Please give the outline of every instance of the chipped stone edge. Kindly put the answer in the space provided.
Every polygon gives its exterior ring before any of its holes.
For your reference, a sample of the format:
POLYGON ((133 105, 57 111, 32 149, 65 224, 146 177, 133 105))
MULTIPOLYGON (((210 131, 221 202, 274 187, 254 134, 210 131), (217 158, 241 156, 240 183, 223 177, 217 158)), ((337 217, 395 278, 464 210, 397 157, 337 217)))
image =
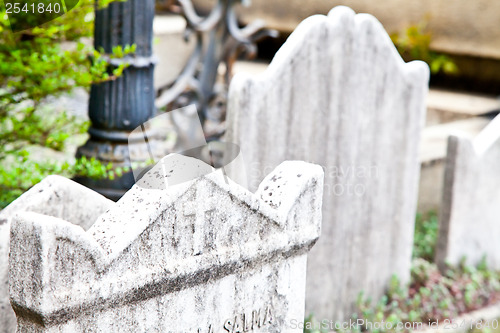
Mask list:
MULTIPOLYGON (((37 304, 25 305, 18 303, 11 288, 11 303, 18 316, 29 317, 34 322, 46 326, 56 325, 85 314, 90 315, 95 312, 123 305, 124 300, 136 299, 140 301, 159 295, 177 291, 197 285, 208 280, 225 276, 230 272, 243 267, 258 267, 280 258, 287 258, 307 253, 316 242, 320 234, 321 214, 321 199, 317 200, 314 211, 319 217, 312 223, 299 230, 290 231, 288 237, 278 236, 272 246, 262 247, 252 241, 236 248, 225 249, 179 260, 172 260, 169 264, 182 274, 167 274, 164 266, 160 272, 156 271, 147 272, 140 277, 140 285, 118 291, 113 295, 85 295, 85 299, 79 300, 78 304, 53 304, 49 302, 43 302, 45 290, 41 290, 37 297, 43 300, 37 304)), ((94 262, 94 270, 103 272, 119 254, 110 254, 105 251, 92 234, 90 228, 87 233, 80 227, 60 219, 31 212, 22 212, 15 215, 11 228, 12 235, 16 234, 25 237, 31 237, 34 242, 49 244, 62 240, 67 240, 87 253, 94 262)), ((273 209, 254 194, 234 183, 226 184, 220 175, 212 174, 179 186, 185 190, 198 182, 207 180, 215 184, 248 205, 250 209, 257 210, 271 223, 275 222, 275 230, 284 230, 284 221, 289 211, 273 209)), ((323 171, 321 167, 302 162, 285 162, 274 170, 271 175, 281 168, 285 168, 288 163, 297 163, 307 167, 301 180, 300 197, 311 182, 315 182, 315 193, 322 197, 322 183, 323 171)), ((169 197, 167 208, 173 202, 173 197, 169 197)), ((129 200, 125 199, 121 205, 130 205, 129 200)), ((97 223, 106 223, 106 220, 101 218, 97 223)), ((176 195, 184 191, 177 189, 176 195)), ((10 278, 16 278, 11 271, 10 278)), ((42 267, 39 274, 44 275, 42 267)), ((16 260, 12 255, 10 260, 16 260)))
MULTIPOLYGON (((97 221, 88 232, 91 233, 107 254, 106 259, 107 265, 118 257, 135 239, 139 235, 149 226, 149 221, 156 220, 160 214, 153 212, 147 219, 143 218, 145 212, 150 211, 148 207, 153 201, 145 199, 141 203, 134 201, 134 196, 139 195, 145 191, 153 191, 162 196, 162 201, 156 211, 162 211, 167 209, 171 205, 188 189, 204 179, 208 180, 223 190, 225 190, 245 204, 253 211, 257 211, 266 218, 273 221, 282 228, 284 227, 288 212, 283 209, 275 209, 268 205, 259 197, 259 193, 252 193, 229 179, 225 179, 220 171, 200 177, 192 181, 171 187, 167 190, 148 190, 135 186, 109 211, 105 214, 101 215, 97 221), (108 222, 116 222, 113 216, 119 216, 127 215, 128 221, 120 221, 124 228, 128 229, 126 237, 121 237, 118 243, 111 244, 102 236, 101 227, 105 226, 108 222)), ((279 172, 286 166, 290 167, 290 163, 298 163, 302 167, 307 166, 309 171, 303 173, 305 175, 301 189, 302 192, 309 184, 312 178, 322 184, 324 174, 322 168, 308 163, 295 161, 293 162, 288 161, 279 165, 266 179, 279 172)), ((152 199, 157 199, 154 195, 152 199)))

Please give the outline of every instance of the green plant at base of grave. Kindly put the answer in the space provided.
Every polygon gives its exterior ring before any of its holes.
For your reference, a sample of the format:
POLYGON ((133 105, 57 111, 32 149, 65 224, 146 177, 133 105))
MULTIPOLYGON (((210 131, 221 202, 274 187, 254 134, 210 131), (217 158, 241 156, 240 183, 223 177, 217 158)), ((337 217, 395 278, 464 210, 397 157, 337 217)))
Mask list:
POLYGON ((415 222, 415 228, 413 250, 413 258, 422 258, 429 261, 433 261, 435 253, 435 249, 437 240, 438 232, 438 215, 434 212, 430 212, 424 215, 418 213, 415 222))
POLYGON ((407 27, 404 31, 391 34, 391 39, 404 59, 410 60, 421 60, 425 62, 429 65, 432 74, 436 74, 440 72, 451 75, 458 74, 459 70, 453 60, 447 56, 430 50, 430 46, 432 38, 432 34, 427 30, 428 22, 426 19, 417 24, 407 27))
MULTIPOLYGON (((490 270, 487 265, 485 257, 476 267, 466 266, 465 257, 457 267, 449 267, 443 275, 433 261, 438 231, 438 218, 436 212, 430 212, 424 215, 417 215, 416 219, 411 276, 408 286, 402 286, 398 278, 392 276, 387 294, 374 304, 371 299, 364 298, 361 292, 358 298, 357 305, 358 311, 352 316, 351 321, 358 321, 364 325, 355 326, 355 330, 347 330, 337 329, 338 332, 376 332, 409 331, 417 329, 424 325, 437 322, 442 323, 444 319, 456 318, 458 315, 478 309, 500 300, 500 272, 490 270), (393 328, 388 329, 388 325, 393 328)), ((305 327, 315 328, 304 332, 324 333, 317 328, 320 321, 310 316, 304 322, 305 327)), ((482 327, 482 332, 489 333, 489 327, 482 327)), ((333 328, 341 328, 342 321, 333 328)))
MULTIPOLYGON (((71 177, 77 175, 109 176, 109 172, 102 172, 110 167, 95 160, 78 160, 74 163, 60 162, 48 159, 34 159, 26 147, 38 147, 55 151, 64 151, 68 137, 87 132, 88 123, 69 116, 64 112, 47 109, 47 98, 69 93, 76 87, 89 88, 91 84, 116 79, 128 65, 123 64, 115 68, 109 64, 109 58, 122 58, 135 53, 135 46, 116 46, 111 55, 105 55, 103 50, 97 50, 85 44, 86 39, 92 37, 94 21, 94 0, 81 0, 77 6, 66 14, 46 24, 14 34, 10 29, 9 18, 6 13, 4 3, 0 0, 0 200, 0 208, 5 206, 44 177, 51 174, 61 174, 71 177)), ((99 0, 99 7, 107 6, 110 2, 119 0, 99 0)))
MULTIPOLYGON (((376 333, 409 331, 422 328, 426 325, 437 322, 442 323, 446 319, 456 318, 458 315, 475 310, 488 305, 500 299, 500 273, 488 269, 485 259, 476 267, 465 266, 464 261, 457 267, 450 267, 445 274, 441 274, 436 265, 421 258, 416 258, 413 262, 411 273, 411 280, 408 287, 403 287, 396 276, 391 279, 388 292, 374 305, 370 299, 365 299, 361 293, 358 298, 358 311, 353 315, 351 320, 361 324, 353 330, 346 330, 338 329, 337 332, 372 332, 376 333)), ((312 322, 313 320, 310 316, 306 321, 312 322)))

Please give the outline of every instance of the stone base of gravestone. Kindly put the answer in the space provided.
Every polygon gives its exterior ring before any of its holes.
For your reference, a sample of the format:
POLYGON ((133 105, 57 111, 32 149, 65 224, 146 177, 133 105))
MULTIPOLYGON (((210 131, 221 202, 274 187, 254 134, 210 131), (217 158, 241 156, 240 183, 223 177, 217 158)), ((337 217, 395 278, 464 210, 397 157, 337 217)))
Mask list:
POLYGON ((306 256, 320 234, 323 173, 320 167, 302 162, 285 162, 264 180, 254 195, 217 172, 161 190, 154 182, 166 183, 162 165, 185 165, 193 158, 170 154, 166 159, 175 158, 177 162, 161 161, 87 231, 62 219, 31 212, 18 213, 13 220, 10 250, 11 299, 18 318, 18 332, 205 332, 301 332, 298 323, 304 319, 306 256))
POLYGON ((112 207, 114 203, 91 190, 63 177, 57 176, 49 176, 25 193, 0 213, 0 333, 11 333, 16 331, 16 318, 9 301, 9 290, 8 267, 10 230, 11 222, 15 217, 17 213, 26 212, 33 212, 63 219, 81 227, 86 230, 96 221, 97 217, 112 207))
POLYGON ((456 265, 464 258, 467 264, 476 265, 485 258, 489 268, 500 270, 500 145, 500 116, 497 116, 479 135, 472 139, 464 136, 450 136, 448 143, 448 150, 445 169, 445 177, 436 256, 436 261, 442 270, 446 270, 447 264, 456 265))
POLYGON ((327 16, 319 15, 311 17, 301 23, 278 52, 265 72, 257 76, 236 75, 231 82, 228 107, 228 129, 225 141, 240 145, 251 190, 255 188, 265 174, 285 160, 303 160, 321 165, 325 171, 322 237, 309 256, 308 275, 307 310, 313 312, 321 319, 341 320, 351 317, 359 292, 364 291, 366 297, 377 299, 384 294, 392 275, 396 274, 403 282, 409 280, 419 177, 418 147, 425 116, 425 99, 428 88, 429 68, 422 62, 404 63, 381 24, 372 15, 357 14, 345 7, 336 7, 327 16))

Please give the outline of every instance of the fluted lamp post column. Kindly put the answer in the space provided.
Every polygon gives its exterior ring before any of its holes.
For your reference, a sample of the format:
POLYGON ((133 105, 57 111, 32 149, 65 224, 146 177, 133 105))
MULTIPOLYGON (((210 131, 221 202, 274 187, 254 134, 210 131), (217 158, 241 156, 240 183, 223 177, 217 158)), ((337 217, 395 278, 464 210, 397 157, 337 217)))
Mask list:
MULTIPOLYGON (((114 2, 104 9, 96 10, 94 41, 96 49, 103 48, 106 53, 111 53, 114 46, 136 45, 136 51, 133 56, 122 59, 113 59, 112 63, 117 66, 124 60, 130 65, 124 70, 123 75, 115 80, 93 85, 90 92, 89 115, 92 124, 89 130, 90 138, 85 145, 79 148, 77 152, 77 157, 85 156, 89 158, 94 157, 104 163, 112 162, 114 166, 126 166, 130 165, 128 150, 129 133, 155 115, 155 94, 153 81, 155 61, 152 51, 153 23, 155 4, 155 0, 129 0, 125 2, 114 2)), ((134 183, 133 175, 129 173, 114 180, 105 179, 101 180, 95 180, 88 178, 80 178, 76 180, 90 187, 104 195, 115 200, 122 196, 134 183)))

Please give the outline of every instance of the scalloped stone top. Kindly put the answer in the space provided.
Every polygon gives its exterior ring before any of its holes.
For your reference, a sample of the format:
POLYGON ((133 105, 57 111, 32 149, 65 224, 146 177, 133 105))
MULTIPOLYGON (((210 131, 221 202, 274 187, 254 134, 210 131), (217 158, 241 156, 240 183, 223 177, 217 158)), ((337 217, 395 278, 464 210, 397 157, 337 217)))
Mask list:
MULTIPOLYGON (((253 194, 216 172, 163 189, 149 189, 135 185, 125 196, 98 219, 88 231, 58 218, 31 212, 17 213, 13 221, 10 254, 10 275, 12 304, 18 317, 19 331, 59 332, 63 331, 142 332, 209 332, 249 325, 272 325, 275 331, 285 331, 292 319, 302 320, 304 313, 304 295, 306 254, 316 241, 320 233, 323 171, 320 167, 303 162, 285 162, 262 182, 263 190, 253 194)), ((166 176, 160 167, 146 175, 150 179, 166 176)), ((171 155, 180 165, 190 162, 189 158, 181 155, 171 155)))

